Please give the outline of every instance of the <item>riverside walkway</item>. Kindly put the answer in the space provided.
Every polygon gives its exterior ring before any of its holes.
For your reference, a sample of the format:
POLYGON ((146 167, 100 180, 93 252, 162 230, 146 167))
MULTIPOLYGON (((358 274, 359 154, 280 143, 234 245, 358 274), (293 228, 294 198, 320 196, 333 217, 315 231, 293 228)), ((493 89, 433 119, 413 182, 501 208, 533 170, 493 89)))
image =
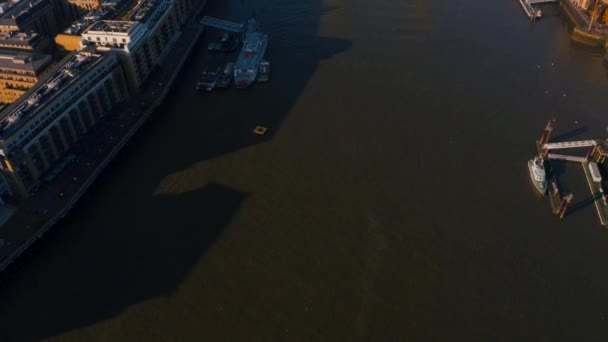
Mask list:
POLYGON ((164 100, 190 52, 200 39, 204 29, 198 18, 208 1, 202 0, 180 30, 174 37, 173 46, 166 48, 172 51, 165 58, 162 66, 147 80, 142 92, 135 97, 113 109, 107 120, 103 120, 95 126, 95 130, 86 135, 73 151, 76 156, 75 162, 70 166, 51 184, 41 186, 40 190, 28 199, 17 204, 18 210, 8 222, 0 228, 0 238, 6 242, 0 250, 0 271, 4 271, 15 260, 34 243, 53 227, 72 208, 111 161, 139 128, 164 100))

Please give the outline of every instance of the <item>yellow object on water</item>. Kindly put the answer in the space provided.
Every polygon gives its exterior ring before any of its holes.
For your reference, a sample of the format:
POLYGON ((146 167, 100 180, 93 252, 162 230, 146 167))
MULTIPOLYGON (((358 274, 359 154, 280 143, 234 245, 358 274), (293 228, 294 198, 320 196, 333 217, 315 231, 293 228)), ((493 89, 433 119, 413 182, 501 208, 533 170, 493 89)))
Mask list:
POLYGON ((259 126, 256 126, 253 131, 254 133, 260 135, 264 135, 266 133, 267 129, 266 127, 257 125, 259 126))

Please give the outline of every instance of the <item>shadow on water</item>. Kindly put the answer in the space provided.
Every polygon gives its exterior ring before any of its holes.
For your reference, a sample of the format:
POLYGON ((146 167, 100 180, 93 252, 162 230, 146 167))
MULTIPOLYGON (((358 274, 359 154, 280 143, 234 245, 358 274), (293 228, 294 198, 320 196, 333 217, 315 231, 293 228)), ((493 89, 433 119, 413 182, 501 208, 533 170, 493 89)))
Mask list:
POLYGON ((568 209, 565 216, 567 216, 592 205, 593 205, 595 200, 601 198, 601 194, 597 193, 596 192, 593 196, 589 196, 582 200, 571 205, 568 209))
POLYGON ((577 136, 582 134, 588 131, 588 127, 586 126, 582 126, 576 128, 569 131, 553 137, 551 139, 552 142, 557 142, 570 140, 576 137, 577 136))
MULTIPOLYGON (((188 168, 194 163, 203 161, 271 140, 279 130, 282 122, 317 69, 319 63, 351 48, 351 40, 318 36, 319 18, 337 9, 324 7, 321 1, 302 3, 295 1, 262 1, 267 6, 254 8, 262 30, 268 34, 270 43, 266 55, 271 64, 270 82, 253 84, 249 89, 239 90, 232 85, 227 89, 217 89, 211 93, 197 93, 193 88, 200 71, 211 65, 216 65, 219 61, 236 60, 239 52, 221 58, 208 53, 205 48, 207 42, 200 43, 198 51, 194 51, 184 69, 176 81, 173 92, 169 94, 159 111, 161 116, 147 123, 148 129, 140 135, 142 143, 165 130, 164 126, 176 119, 167 113, 192 113, 194 108, 197 115, 186 114, 192 122, 186 129, 184 136, 197 135, 196 147, 180 150, 179 160, 169 155, 171 162, 165 172, 173 172, 188 168), (266 126, 268 130, 264 136, 254 135, 251 130, 258 125, 266 126), (304 19, 286 23, 284 17, 293 16, 289 10, 299 13, 304 19), (284 5, 289 9, 280 9, 284 5)), ((244 2, 230 3, 212 5, 207 15, 214 16, 241 23, 251 15, 252 7, 244 2)), ((192 140, 184 140, 183 144, 191 144, 192 140)))
POLYGON ((131 305, 160 296, 170 295, 219 236, 247 197, 244 193, 216 184, 210 184, 200 189, 176 196, 170 195, 159 196, 147 203, 148 211, 133 213, 128 204, 113 211, 106 220, 97 221, 86 227, 76 227, 75 224, 83 219, 78 212, 69 218, 64 227, 50 236, 30 257, 19 263, 20 269, 0 287, 2 327, 0 334, 2 341, 23 340, 36 340, 76 329, 116 315, 131 305), (63 264, 73 275, 67 279, 62 269, 60 274, 53 274, 54 270, 47 268, 49 262, 53 264, 63 264), (67 240, 77 243, 63 254, 54 250, 53 244, 62 244, 67 240), (11 295, 21 283, 28 283, 29 293, 15 297, 11 295), (111 227, 114 215, 125 219, 118 227, 111 227), (194 211, 190 208, 204 206, 204 210, 194 211))
POLYGON ((553 179, 556 183, 559 189, 561 194, 566 194, 572 192, 565 183, 561 182, 561 176, 565 174, 566 168, 566 164, 561 161, 555 161, 555 160, 548 164, 548 176, 553 179))
MULTIPOLYGON (((119 155, 77 207, 64 220, 31 254, 20 262, 18 270, 6 276, 0 290, 0 341, 41 339, 80 329, 116 316, 132 305, 173 293, 225 229, 248 196, 245 192, 208 181, 178 194, 153 195, 155 189, 167 176, 201 162, 270 140, 274 135, 322 61, 350 48, 352 43, 348 40, 318 37, 319 19, 327 10, 320 0, 302 2, 298 0, 288 1, 268 0, 258 17, 263 27, 269 27, 270 43, 268 56, 272 64, 271 81, 242 91, 232 88, 209 94, 195 93, 193 86, 205 63, 206 43, 201 41, 193 51, 160 109, 148 121, 119 155), (270 131, 264 136, 252 135, 252 128, 259 124, 267 126, 270 131), (298 15, 304 16, 303 20, 293 19, 298 15)), ((205 14, 236 21, 246 19, 252 11, 250 1, 210 1, 205 14)))

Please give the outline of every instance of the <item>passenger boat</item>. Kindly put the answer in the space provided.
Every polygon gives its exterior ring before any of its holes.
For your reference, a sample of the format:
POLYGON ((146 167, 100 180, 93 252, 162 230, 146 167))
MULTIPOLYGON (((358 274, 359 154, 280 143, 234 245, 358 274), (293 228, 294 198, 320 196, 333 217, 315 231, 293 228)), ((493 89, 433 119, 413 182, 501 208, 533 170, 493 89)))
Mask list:
POLYGON ((529 169, 530 177, 535 188, 543 195, 547 192, 547 180, 543 157, 539 156, 535 156, 533 159, 528 161, 528 165, 529 169))
POLYGON ((264 57, 268 44, 268 35, 261 32, 255 19, 248 19, 247 28, 243 42, 243 46, 236 63, 234 71, 235 84, 237 88, 247 88, 256 80, 259 71, 260 63, 264 57))

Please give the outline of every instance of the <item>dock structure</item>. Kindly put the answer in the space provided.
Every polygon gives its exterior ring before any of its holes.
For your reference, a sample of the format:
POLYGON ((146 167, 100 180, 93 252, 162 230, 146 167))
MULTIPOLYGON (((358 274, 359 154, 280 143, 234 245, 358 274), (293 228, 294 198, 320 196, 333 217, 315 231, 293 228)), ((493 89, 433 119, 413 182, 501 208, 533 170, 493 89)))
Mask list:
POLYGON ((601 182, 595 182, 587 164, 583 164, 583 169, 593 200, 600 222, 604 226, 608 226, 608 204, 605 198, 601 182))
POLYGON ((533 7, 531 1, 532 0, 519 0, 520 4, 522 7, 525 13, 530 19, 530 20, 534 20, 539 18, 542 17, 542 11, 539 9, 533 7))
MULTIPOLYGON (((537 153, 544 156, 548 169, 550 169, 549 161, 554 160, 560 160, 573 162, 577 162, 582 166, 600 222, 604 226, 608 227, 608 196, 605 195, 603 188, 602 181, 595 164, 605 165, 608 160, 608 139, 604 141, 600 140, 589 140, 558 142, 548 142, 553 129, 552 121, 549 121, 542 134, 540 139, 536 141, 537 153), (587 148, 588 150, 585 157, 553 153, 548 152, 552 150, 567 149, 573 149, 576 148, 587 148), (593 166, 596 174, 594 178, 590 167, 593 166)), ((573 198, 573 194, 562 196, 557 186, 557 182, 554 175, 547 175, 548 187, 548 196, 552 211, 562 219, 565 215, 568 207, 573 198)), ((539 0, 535 3, 540 3, 544 0, 539 0)))
POLYGON ((537 143, 537 145, 541 145, 541 146, 548 142, 552 132, 553 128, 552 120, 549 120, 542 134, 540 139, 537 143))
POLYGON ((548 159, 556 160, 560 160, 578 162, 587 162, 587 157, 582 157, 566 155, 558 154, 552 154, 550 153, 546 155, 548 159))
POLYGON ((569 195, 563 197, 557 209, 554 213, 557 215, 559 215, 560 219, 563 219, 568 207, 572 200, 573 196, 573 194, 569 194, 569 195))
POLYGON ((590 147, 598 145, 596 140, 585 140, 583 141, 571 141, 567 142, 549 143, 542 144, 543 150, 562 149, 573 148, 590 147))
POLYGON ((554 177, 552 175, 551 177, 548 188, 548 196, 552 211, 552 212, 556 213, 557 211, 562 198, 561 194, 556 181, 554 177))
POLYGON ((602 143, 595 146, 594 147, 590 152, 590 157, 595 159, 598 164, 602 164, 606 162, 608 159, 608 143, 606 142, 602 142, 602 143))
POLYGON ((227 31, 239 33, 243 33, 244 28, 244 24, 240 23, 231 22, 226 20, 221 19, 207 16, 204 16, 201 21, 201 24, 207 26, 216 28, 227 31))

